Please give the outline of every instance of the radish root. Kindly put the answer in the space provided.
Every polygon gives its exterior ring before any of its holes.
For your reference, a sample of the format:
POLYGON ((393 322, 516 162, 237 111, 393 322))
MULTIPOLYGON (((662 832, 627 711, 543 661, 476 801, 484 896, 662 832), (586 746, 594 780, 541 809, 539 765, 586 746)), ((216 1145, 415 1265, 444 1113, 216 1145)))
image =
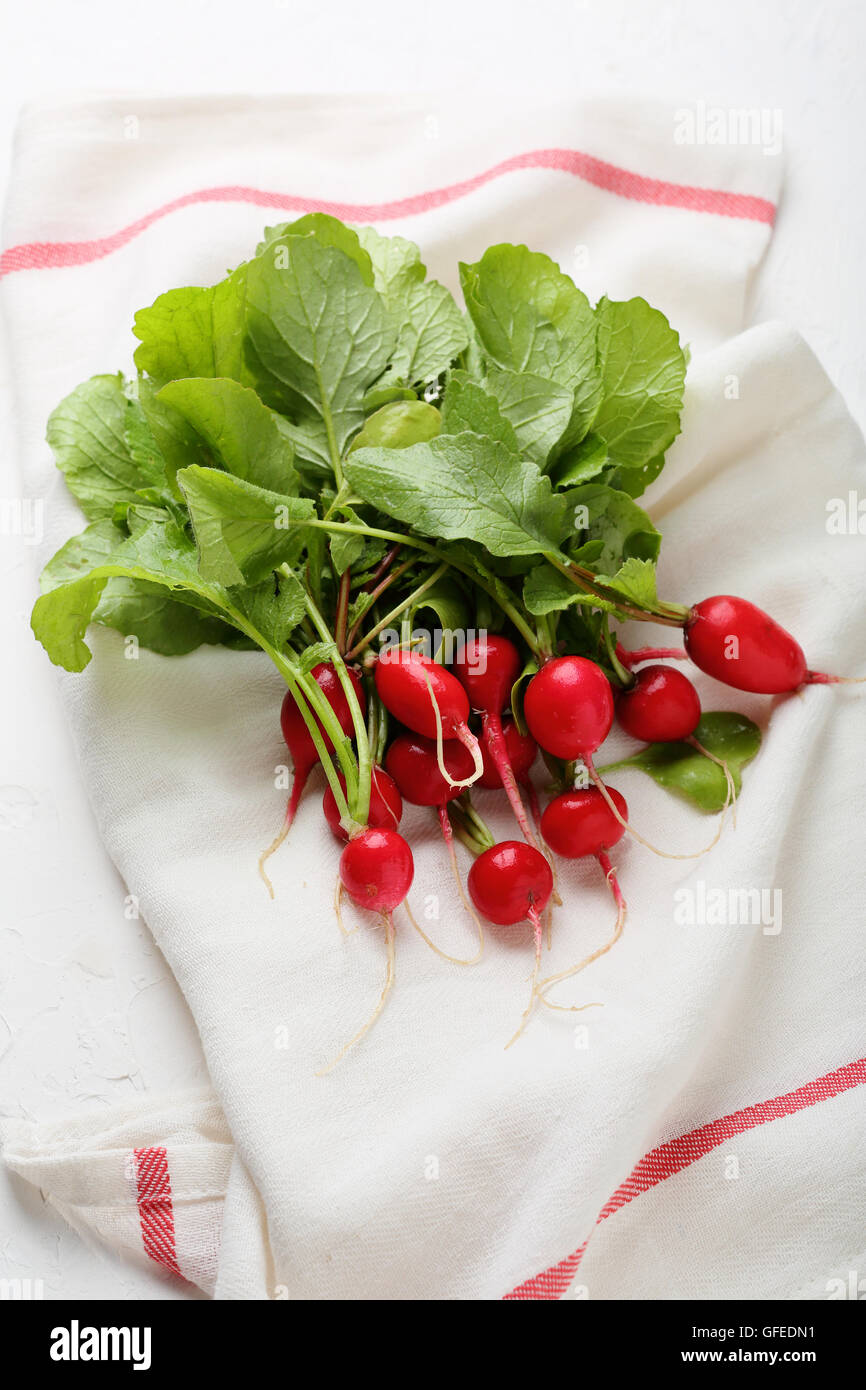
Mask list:
POLYGON ((264 868, 264 864, 283 843, 293 823, 308 776, 308 771, 297 772, 293 773, 293 783, 283 824, 278 834, 267 848, 263 851, 258 860, 258 871, 269 893, 272 900, 275 896, 273 884, 264 868))
POLYGON ((354 1046, 367 1034, 381 1014, 393 984, 395 969, 395 932, 391 914, 383 914, 385 929, 387 956, 387 965, 385 982, 378 1002, 373 1012, 367 1021, 344 1046, 335 1058, 325 1067, 316 1072, 316 1076, 324 1076, 332 1072, 347 1053, 354 1046))
POLYGON ((597 857, 617 906, 617 917, 613 933, 606 943, 576 965, 546 978, 537 987, 537 994, 543 1004, 552 1009, 565 1012, 579 1012, 599 1004, 588 1004, 581 1006, 566 1006, 553 1003, 545 997, 545 991, 565 979, 572 977, 611 950, 623 933, 627 912, 627 906, 620 889, 615 871, 605 851, 600 851, 597 857))
POLYGON ((726 798, 721 810, 723 820, 730 806, 732 816, 732 826, 736 829, 736 815, 737 793, 733 776, 726 761, 717 757, 702 745, 692 734, 684 741, 692 746, 699 752, 722 769, 726 779, 726 798))
POLYGON ((672 853, 658 848, 637 832, 621 814, 610 795, 606 786, 596 770, 590 757, 584 759, 591 780, 601 794, 618 823, 636 840, 658 856, 674 860, 686 860, 699 858, 710 851, 718 843, 723 831, 726 817, 723 811, 717 831, 713 839, 701 850, 689 853, 672 853))
POLYGON ((533 927, 535 954, 534 965, 530 983, 530 997, 527 1005, 523 1013, 517 1030, 505 1045, 505 1050, 509 1049, 522 1034, 532 1014, 537 995, 537 984, 540 967, 543 931, 542 923, 537 911, 534 906, 530 906, 527 916, 533 927))
POLYGON ((466 725, 457 725, 456 738, 469 750, 473 757, 474 769, 472 777, 461 781, 455 781, 448 772, 444 764, 444 740, 441 715, 428 673, 422 668, 422 673, 428 689, 436 723, 436 736, 437 764, 440 772, 447 784, 453 788, 462 788, 470 786, 480 777, 483 771, 483 760, 479 743, 466 725))

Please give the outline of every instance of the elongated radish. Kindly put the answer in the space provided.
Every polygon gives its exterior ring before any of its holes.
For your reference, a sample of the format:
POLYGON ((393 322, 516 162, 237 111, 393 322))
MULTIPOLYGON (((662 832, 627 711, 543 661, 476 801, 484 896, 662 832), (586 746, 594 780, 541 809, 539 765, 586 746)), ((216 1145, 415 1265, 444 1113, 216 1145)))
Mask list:
MULTIPOLYGON (((553 1008, 569 1007, 549 1004, 544 992, 553 985, 580 972, 588 965, 609 951, 622 934, 626 915, 626 905, 607 851, 622 838, 625 828, 613 813, 600 791, 594 787, 564 792, 552 800, 542 815, 541 828, 543 837, 554 852, 566 858, 577 859, 592 856, 598 860, 618 908, 614 932, 606 943, 576 965, 549 977, 538 984, 537 992, 543 1003, 553 1008)), ((625 798, 615 789, 609 786, 608 791, 623 821, 629 817, 625 798)))
MULTIPOLYGON (((281 729, 293 762, 292 785, 282 826, 276 837, 259 858, 259 872, 273 899, 273 886, 264 868, 265 862, 284 841, 292 824, 309 775, 320 759, 306 722, 291 691, 286 691, 280 713, 281 729)), ((349 736, 354 728, 352 712, 336 671, 331 663, 320 663, 313 667, 310 673, 324 693, 336 716, 343 731, 349 736)), ((362 711, 366 708, 365 696, 361 682, 355 671, 348 667, 348 674, 362 711)), ((318 716, 314 716, 327 752, 333 751, 334 745, 324 729, 318 716)))
MULTIPOLYGON (((388 749, 385 759, 386 769, 403 798, 410 804, 437 808, 438 821, 449 856, 452 871, 461 899, 473 918, 479 933, 479 952, 470 960, 446 957, 458 964, 473 964, 480 957, 483 946, 483 930, 466 898, 457 862, 451 826, 446 809, 449 802, 461 796, 461 784, 457 779, 464 777, 474 764, 469 750, 455 740, 449 740, 443 744, 443 758, 448 780, 440 771, 435 741, 419 735, 405 733, 396 737, 388 749)), ((413 924, 431 948, 441 955, 446 955, 427 936, 412 916, 413 924)))
POLYGON ((806 684, 848 683, 852 678, 838 677, 810 670, 802 649, 796 639, 766 613, 748 600, 729 595, 719 595, 703 600, 691 609, 684 631, 685 646, 690 657, 701 670, 732 687, 749 692, 770 694, 791 692, 806 684))
POLYGON ((329 1064, 318 1071, 317 1075, 324 1075, 332 1071, 349 1050, 366 1035, 382 1012, 393 983, 395 953, 393 912, 406 898, 414 878, 414 863, 409 845, 397 831, 382 828, 368 828, 349 840, 342 853, 339 868, 340 880, 347 893, 359 907, 379 912, 385 927, 387 959, 386 977, 380 997, 372 1014, 329 1064))
POLYGON ((494 764, 519 826, 528 843, 537 848, 537 842, 525 811, 503 733, 501 712, 509 704, 512 688, 522 669, 522 662, 518 650, 508 638, 497 634, 484 634, 466 641, 459 657, 454 664, 454 671, 466 692, 472 709, 482 716, 482 747, 494 764))
POLYGON ((531 1012, 534 1001, 541 956, 543 930, 541 917, 553 891, 552 869, 541 851, 523 841, 503 841, 485 851, 473 863, 468 878, 469 894, 479 913, 493 924, 511 925, 524 921, 531 923, 535 952, 535 961, 531 982, 530 999, 517 1031, 505 1047, 510 1047, 523 1030, 531 1012))
POLYGON ((608 734, 613 720, 614 704, 610 683, 599 666, 587 658, 576 656, 564 656, 547 662, 530 681, 526 692, 524 710, 529 729, 539 746, 555 757, 568 761, 589 756, 598 748, 608 734))
MULTIPOLYGON (((397 829, 402 817, 402 799, 399 791, 389 774, 379 767, 373 767, 371 775, 371 793, 368 817, 368 827, 397 829)), ((341 820, 340 813, 332 789, 328 785, 323 796, 323 813, 332 832, 337 839, 347 842, 350 837, 341 820)), ((338 773, 340 784, 345 792, 345 778, 342 773, 338 773)))
POLYGON ((443 760, 442 747, 444 740, 456 739, 472 753, 473 773, 455 785, 463 788, 476 780, 484 768, 478 741, 468 727, 469 701, 460 682, 440 665, 419 653, 401 648, 386 648, 380 653, 375 669, 376 688, 384 706, 411 731, 436 740, 439 768, 446 780, 451 779, 443 760))

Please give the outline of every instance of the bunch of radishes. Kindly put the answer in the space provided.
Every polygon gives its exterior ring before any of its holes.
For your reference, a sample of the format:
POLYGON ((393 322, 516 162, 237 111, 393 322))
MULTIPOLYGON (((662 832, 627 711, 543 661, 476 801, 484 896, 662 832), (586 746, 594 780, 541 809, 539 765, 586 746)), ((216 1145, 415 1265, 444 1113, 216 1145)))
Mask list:
MULTIPOLYGON (((598 663, 582 655, 549 658, 527 683, 523 705, 524 731, 511 713, 513 691, 525 664, 516 644, 504 634, 483 634, 466 641, 451 671, 410 647, 384 647, 366 662, 371 697, 404 727, 388 744, 383 765, 371 765, 369 809, 365 825, 342 818, 330 787, 324 794, 324 815, 334 835, 345 843, 339 866, 340 885, 354 902, 384 919, 389 953, 387 982, 373 1018, 377 1017, 393 977, 394 910, 406 900, 414 878, 413 852, 399 830, 404 802, 437 808, 445 839, 453 855, 451 808, 459 838, 477 855, 468 875, 468 892, 478 913, 492 925, 530 924, 536 957, 527 1017, 536 998, 547 1004, 545 990, 606 953, 622 933, 626 906, 608 853, 629 827, 626 799, 598 775, 592 759, 617 718, 627 734, 650 744, 693 740, 702 709, 696 688, 680 669, 654 659, 690 657, 699 668, 739 690, 771 694, 795 691, 804 684, 841 679, 810 671, 796 639, 749 601, 721 595, 695 605, 684 624, 685 649, 617 650, 620 666, 642 668, 617 692, 598 663), (568 859, 597 858, 618 907, 612 938, 580 964, 538 983, 544 914, 554 892, 554 873, 523 805, 521 786, 525 788, 547 850, 568 859), (474 785, 504 789, 523 838, 497 842, 469 803, 465 790, 474 785), (584 768, 592 785, 567 787, 553 795, 540 818, 529 772, 539 748, 564 781, 574 781, 576 768, 584 768)), ((281 839, 294 816, 305 781, 319 756, 290 691, 282 703, 282 730, 294 763, 294 780, 281 839)), ((365 714, 367 701, 358 672, 323 662, 312 670, 347 736, 353 727, 349 688, 365 714)), ((351 1041, 364 1035, 372 1019, 351 1041)))

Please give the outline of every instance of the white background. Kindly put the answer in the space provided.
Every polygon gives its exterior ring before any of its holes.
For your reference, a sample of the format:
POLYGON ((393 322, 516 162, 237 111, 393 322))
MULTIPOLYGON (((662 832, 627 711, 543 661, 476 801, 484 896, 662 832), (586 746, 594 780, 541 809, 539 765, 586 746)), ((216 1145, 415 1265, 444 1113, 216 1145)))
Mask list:
MULTIPOLYGON (((856 0, 728 0, 724 6, 707 0, 589 0, 486 4, 442 0, 429 7, 294 3, 284 0, 150 0, 143 6, 96 0, 71 5, 32 0, 4 7, 0 61, 0 184, 5 185, 17 109, 25 101, 94 92, 160 94, 447 89, 459 109, 461 89, 483 83, 495 103, 519 101, 527 95, 646 94, 678 107, 694 103, 780 109, 784 128, 785 186, 772 248, 755 287, 750 318, 785 318, 806 336, 862 426, 866 421, 863 337, 866 156, 861 135, 866 126, 866 9, 856 0)), ((52 671, 26 627, 34 583, 29 557, 5 538, 0 548, 0 633, 6 678, 2 685, 4 746, 0 780, 0 1114, 48 1118, 204 1077, 197 1041, 163 963, 141 924, 124 917, 123 887, 100 848, 59 714, 52 671)), ((173 1286, 84 1246, 27 1186, 0 1174, 0 1277, 42 1278, 46 1297, 185 1297, 173 1286)), ((14 495, 14 459, 8 420, 0 428, 2 496, 14 495)))

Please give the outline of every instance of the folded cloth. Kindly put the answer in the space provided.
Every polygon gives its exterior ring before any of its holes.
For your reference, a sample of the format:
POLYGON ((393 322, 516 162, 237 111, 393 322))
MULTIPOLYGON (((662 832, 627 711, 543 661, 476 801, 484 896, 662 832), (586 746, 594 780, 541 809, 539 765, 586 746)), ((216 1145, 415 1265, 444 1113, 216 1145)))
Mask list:
MULTIPOLYGON (((766 729, 765 746, 747 776, 737 821, 706 860, 663 860, 624 840, 615 852, 630 909, 624 940, 589 972, 561 988, 563 1001, 605 1006, 577 1016, 541 1012, 514 1048, 502 1050, 524 1005, 530 951, 519 931, 491 935, 483 962, 471 970, 443 964, 398 917, 396 989, 376 1027, 330 1076, 314 1075, 364 1020, 382 985, 384 942, 369 926, 341 939, 330 908, 338 855, 311 789, 285 846, 271 862, 277 900, 266 898, 254 862, 281 820, 280 678, 261 654, 205 647, 185 657, 124 660, 121 636, 96 628, 88 670, 59 680, 104 841, 176 976, 195 1018, 234 1152, 214 1123, 204 1190, 225 1192, 218 1266, 174 1241, 178 1271, 218 1297, 468 1299, 589 1297, 815 1297, 859 1255, 864 1166, 855 1139, 865 1107, 858 910, 864 887, 859 837, 865 796, 857 757, 864 708, 855 687, 815 688, 783 701, 740 695, 698 675, 704 707, 742 709, 766 729), (782 917, 755 925, 680 924, 675 893, 713 888, 781 890, 782 917)), ((102 101, 26 112, 20 125, 2 265, 26 494, 48 498, 43 559, 82 523, 42 442, 47 411, 84 376, 130 362, 132 313, 171 285, 210 283, 250 252, 262 225, 314 207, 417 240, 432 275, 456 289, 456 265, 496 241, 523 241, 554 256, 592 297, 642 295, 666 312, 692 351, 683 433, 645 503, 664 531, 660 591, 681 602, 732 590, 756 600, 799 634, 815 668, 866 670, 859 537, 828 535, 826 503, 862 483, 864 443, 818 363, 796 334, 776 324, 743 331, 745 293, 770 235, 779 182, 778 157, 757 147, 680 143, 673 111, 624 102, 467 110, 435 99, 234 99, 223 101, 102 101)), ((72 1135, 15 1126, 6 1159, 80 1223, 101 1203, 64 1176, 93 1150, 166 1151, 147 1163, 145 1195, 164 1202, 186 1148, 174 1140, 183 1119, 155 1102, 115 1145, 104 1114, 72 1135)), ((473 932, 446 874, 434 821, 419 810, 404 820, 417 862, 412 899, 442 948, 466 954, 473 932)), ((550 972, 574 962, 608 937, 612 906, 596 867, 563 865, 550 972)), ((696 850, 710 838, 709 823, 635 771, 618 775, 636 826, 670 851, 696 850)), ((478 797, 481 811, 504 834, 510 824, 493 795, 478 797)), ((125 1193, 130 1235, 138 1159, 125 1193)), ((151 1259, 166 1248, 141 1234, 151 1259)))

